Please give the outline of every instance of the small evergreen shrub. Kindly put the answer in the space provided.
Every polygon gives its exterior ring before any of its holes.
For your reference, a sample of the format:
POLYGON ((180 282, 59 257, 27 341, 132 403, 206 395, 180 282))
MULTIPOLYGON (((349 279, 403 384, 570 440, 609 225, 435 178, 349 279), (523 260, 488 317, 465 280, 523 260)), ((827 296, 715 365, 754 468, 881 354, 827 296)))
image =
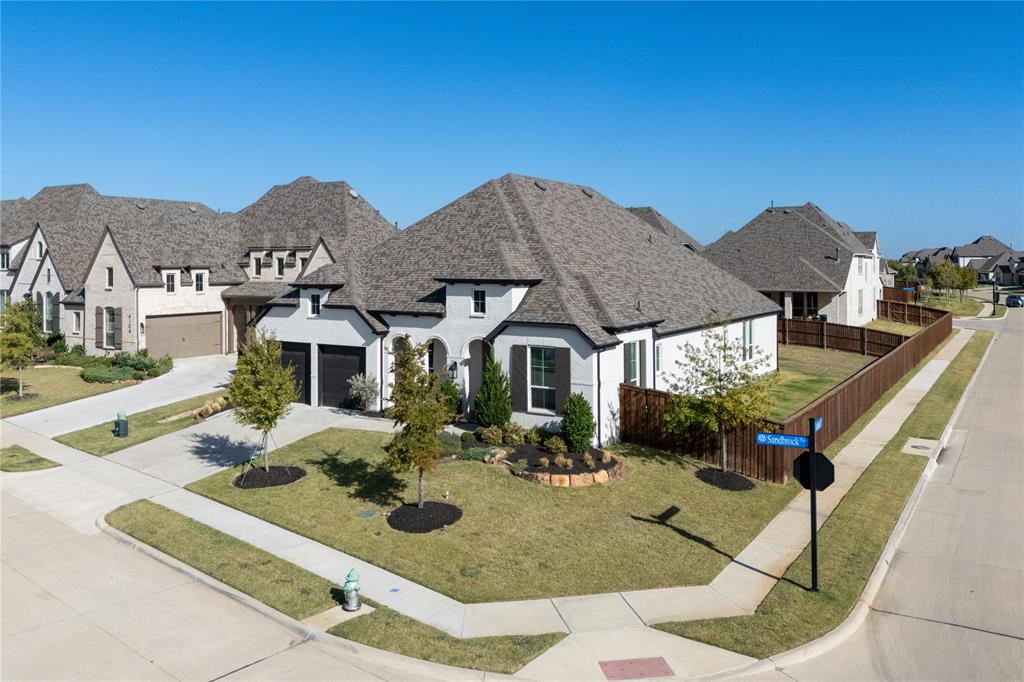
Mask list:
POLYGON ((475 447, 462 450, 456 455, 459 460, 470 461, 476 461, 481 462, 493 452, 491 448, 481 447, 475 447))
POLYGON ((57 354, 64 354, 68 349, 65 336, 62 332, 56 331, 49 334, 46 340, 46 345, 52 349, 57 354))
POLYGON ((133 353, 126 351, 120 351, 114 354, 111 362, 113 366, 120 367, 126 367, 136 371, 147 372, 157 366, 157 360, 150 357, 146 349, 142 349, 137 353, 133 353))
POLYGON ((98 365, 89 365, 82 368, 80 374, 80 378, 84 381, 92 383, 112 383, 122 381, 127 381, 133 379, 134 371, 129 367, 121 367, 98 365))
POLYGON ((460 437, 461 443, 474 443, 477 441, 477 437, 475 433, 471 432, 463 432, 460 437))
POLYGON ((573 393, 568 396, 563 407, 562 433, 571 452, 584 453, 589 449, 596 426, 590 405, 581 393, 573 393))
POLYGON ((481 385, 476 395, 474 407, 476 422, 485 427, 494 426, 501 427, 511 419, 512 411, 509 378, 502 370, 500 364, 487 357, 481 381, 481 385))
POLYGON ((452 414, 452 421, 456 420, 461 416, 462 408, 462 395, 461 388, 451 379, 445 379, 440 384, 440 389, 449 410, 452 414))
POLYGON ((481 440, 485 445, 496 446, 501 445, 503 440, 503 434, 502 429, 498 426, 489 426, 484 428, 481 434, 481 440))
POLYGON ((524 441, 529 444, 536 445, 541 444, 547 435, 544 429, 536 425, 527 430, 524 436, 524 441))
POLYGON ((348 381, 352 397, 359 403, 359 409, 364 411, 375 405, 379 394, 379 386, 375 377, 371 377, 364 374, 359 374, 350 378, 348 381))
POLYGON ((568 451, 566 444, 560 436, 552 436, 543 441, 543 448, 552 454, 557 455, 565 455, 568 451))
POLYGON ((157 358, 155 365, 146 372, 147 376, 152 377, 160 376, 170 371, 173 367, 173 360, 169 355, 165 355, 158 359, 157 358))
POLYGON ((439 439, 442 445, 443 452, 447 455, 457 455, 462 449, 462 442, 460 437, 455 434, 448 432, 441 432, 439 435, 439 439))
POLYGON ((524 431, 521 425, 514 422, 509 422, 503 427, 504 440, 505 444, 513 446, 524 444, 524 431))

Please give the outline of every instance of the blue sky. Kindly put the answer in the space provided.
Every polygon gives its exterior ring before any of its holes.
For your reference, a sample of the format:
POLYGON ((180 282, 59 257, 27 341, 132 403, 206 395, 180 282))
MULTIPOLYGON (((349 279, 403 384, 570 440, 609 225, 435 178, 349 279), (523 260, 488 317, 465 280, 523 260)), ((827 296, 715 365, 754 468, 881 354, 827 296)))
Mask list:
POLYGON ((2 4, 0 189, 4 198, 32 195, 44 185, 87 181, 103 193, 196 200, 222 210, 238 210, 272 186, 304 175, 349 181, 388 218, 405 227, 483 182, 509 171, 589 184, 625 205, 652 205, 700 240, 712 241, 768 206, 813 201, 857 229, 878 229, 885 253, 970 241, 983 232, 1024 247, 1024 4, 412 4, 2 4))

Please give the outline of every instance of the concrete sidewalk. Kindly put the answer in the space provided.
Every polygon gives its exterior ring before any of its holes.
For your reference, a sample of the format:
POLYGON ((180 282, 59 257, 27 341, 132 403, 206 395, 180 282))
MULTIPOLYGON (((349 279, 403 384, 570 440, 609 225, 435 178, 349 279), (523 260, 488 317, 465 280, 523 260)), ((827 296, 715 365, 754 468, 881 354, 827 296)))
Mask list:
POLYGON ((235 355, 216 355, 176 360, 173 370, 168 374, 124 388, 12 417, 7 422, 49 437, 61 435, 108 421, 112 422, 120 410, 135 413, 211 392, 227 385, 235 363, 235 355))

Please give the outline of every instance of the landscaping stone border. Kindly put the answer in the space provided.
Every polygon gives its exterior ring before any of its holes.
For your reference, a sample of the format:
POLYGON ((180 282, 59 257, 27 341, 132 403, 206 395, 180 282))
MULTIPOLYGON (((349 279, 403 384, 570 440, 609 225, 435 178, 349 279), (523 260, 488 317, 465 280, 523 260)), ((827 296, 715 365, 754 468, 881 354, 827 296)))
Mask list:
POLYGON ((622 460, 612 455, 616 462, 614 466, 608 469, 582 472, 578 474, 553 474, 545 472, 523 471, 518 475, 524 479, 542 485, 554 487, 564 487, 579 488, 599 484, 606 484, 624 477, 624 470, 622 460))

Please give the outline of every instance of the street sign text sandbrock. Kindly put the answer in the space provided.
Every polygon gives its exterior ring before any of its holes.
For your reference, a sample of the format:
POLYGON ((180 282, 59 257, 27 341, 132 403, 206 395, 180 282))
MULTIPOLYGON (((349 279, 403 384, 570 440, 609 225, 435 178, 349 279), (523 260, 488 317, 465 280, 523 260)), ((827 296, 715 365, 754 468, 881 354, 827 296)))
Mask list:
POLYGON ((755 439, 755 443, 759 445, 789 447, 805 449, 809 448, 809 439, 805 436, 790 434, 785 434, 765 433, 761 432, 756 434, 755 439))

